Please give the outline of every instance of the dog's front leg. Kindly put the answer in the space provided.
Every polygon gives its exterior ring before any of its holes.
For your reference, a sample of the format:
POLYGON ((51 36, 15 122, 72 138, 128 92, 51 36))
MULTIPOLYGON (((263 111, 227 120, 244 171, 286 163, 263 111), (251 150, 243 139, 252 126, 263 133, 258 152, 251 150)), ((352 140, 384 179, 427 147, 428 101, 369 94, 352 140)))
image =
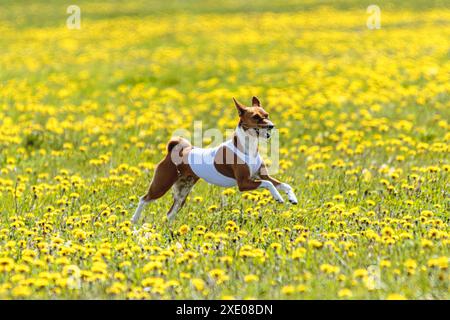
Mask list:
POLYGON ((259 177, 262 179, 270 181, 277 189, 282 191, 286 193, 288 197, 289 202, 293 204, 298 204, 298 201, 295 194, 294 193, 292 188, 289 184, 283 183, 272 177, 268 174, 268 172, 267 168, 263 162, 259 172, 259 177))
POLYGON ((259 188, 263 188, 268 189, 275 200, 280 203, 284 203, 284 200, 273 183, 267 180, 252 180, 248 179, 250 180, 238 180, 238 186, 240 191, 249 191, 254 190, 259 188))
POLYGON ((276 201, 280 203, 284 203, 284 200, 273 183, 267 180, 261 180, 260 188, 265 188, 269 190, 276 201))
POLYGON ((273 183, 271 181, 263 179, 259 180, 260 179, 254 179, 250 177, 250 173, 248 167, 245 165, 233 165, 234 172, 237 183, 240 191, 249 191, 254 190, 259 188, 263 188, 268 189, 275 200, 280 203, 284 203, 284 200, 273 183))
POLYGON ((277 185, 276 188, 286 193, 288 197, 289 202, 293 204, 298 204, 298 201, 296 196, 293 191, 292 187, 288 184, 284 183, 281 183, 277 185))

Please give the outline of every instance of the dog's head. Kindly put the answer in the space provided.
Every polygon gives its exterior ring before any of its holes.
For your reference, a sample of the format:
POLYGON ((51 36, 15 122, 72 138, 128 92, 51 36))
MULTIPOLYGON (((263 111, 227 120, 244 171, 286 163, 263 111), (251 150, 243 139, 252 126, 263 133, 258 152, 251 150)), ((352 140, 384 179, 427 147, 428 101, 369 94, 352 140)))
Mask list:
POLYGON ((269 120, 269 115, 261 106, 260 102, 257 97, 254 96, 252 99, 252 106, 250 107, 245 106, 239 102, 234 98, 232 98, 238 111, 240 119, 239 125, 243 130, 247 132, 251 135, 256 137, 260 137, 268 139, 271 135, 271 130, 275 127, 273 123, 269 120))

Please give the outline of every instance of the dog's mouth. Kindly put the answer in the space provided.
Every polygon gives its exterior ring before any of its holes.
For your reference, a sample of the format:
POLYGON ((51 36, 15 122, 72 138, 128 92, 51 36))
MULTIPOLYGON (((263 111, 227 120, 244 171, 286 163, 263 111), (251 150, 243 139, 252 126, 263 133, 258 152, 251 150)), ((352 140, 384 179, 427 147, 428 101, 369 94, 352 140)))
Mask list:
POLYGON ((257 138, 261 138, 268 139, 272 136, 272 129, 274 128, 273 124, 272 126, 262 127, 245 127, 243 124, 242 127, 243 128, 245 132, 246 131, 251 135, 257 138))
POLYGON ((265 128, 254 128, 255 133, 258 138, 262 138, 269 139, 271 136, 271 130, 273 129, 265 128))

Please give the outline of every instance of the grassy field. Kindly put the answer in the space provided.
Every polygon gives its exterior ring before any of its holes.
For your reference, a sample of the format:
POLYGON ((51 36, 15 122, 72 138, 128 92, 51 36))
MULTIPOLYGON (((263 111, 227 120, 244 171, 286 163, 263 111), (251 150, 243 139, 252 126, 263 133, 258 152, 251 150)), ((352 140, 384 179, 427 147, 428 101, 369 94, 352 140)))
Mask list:
POLYGON ((2 1, 0 10, 0 299, 182 299, 449 299, 450 125, 450 8, 442 1, 381 1, 381 30, 369 30, 366 25, 368 3, 350 0, 334 5, 334 1, 237 1, 76 1, 81 9, 81 30, 67 29, 67 1, 2 1), (173 223, 164 218, 172 200, 170 194, 146 207, 143 218, 135 227, 130 221, 139 196, 144 193, 172 132, 182 127, 192 131, 194 121, 201 120, 204 128, 234 129, 238 121, 231 97, 248 103, 251 96, 258 95, 280 131, 280 172, 275 176, 294 186, 300 205, 276 204, 265 191, 243 193, 198 183, 173 223))

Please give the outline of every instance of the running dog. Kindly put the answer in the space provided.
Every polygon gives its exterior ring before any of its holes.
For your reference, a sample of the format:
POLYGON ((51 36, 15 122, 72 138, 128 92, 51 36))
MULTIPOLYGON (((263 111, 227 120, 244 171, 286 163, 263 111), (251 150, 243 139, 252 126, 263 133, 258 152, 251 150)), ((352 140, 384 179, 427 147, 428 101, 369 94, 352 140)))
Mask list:
POLYGON ((260 138, 269 139, 271 135, 271 131, 275 126, 269 119, 269 114, 262 108, 259 99, 253 96, 251 107, 244 106, 233 98, 234 103, 238 111, 239 117, 239 122, 234 134, 231 139, 214 148, 195 148, 185 139, 180 137, 172 138, 167 145, 167 153, 165 157, 156 167, 153 179, 146 194, 141 197, 137 208, 132 218, 133 223, 137 222, 146 204, 161 197, 172 187, 174 201, 167 214, 168 220, 173 219, 176 214, 183 206, 189 193, 194 185, 200 178, 211 184, 226 187, 238 186, 240 191, 248 191, 263 188, 268 189, 275 200, 280 203, 284 201, 278 190, 286 193, 290 203, 297 204, 297 199, 290 185, 281 182, 269 176, 267 169, 258 152, 258 142, 260 138))

